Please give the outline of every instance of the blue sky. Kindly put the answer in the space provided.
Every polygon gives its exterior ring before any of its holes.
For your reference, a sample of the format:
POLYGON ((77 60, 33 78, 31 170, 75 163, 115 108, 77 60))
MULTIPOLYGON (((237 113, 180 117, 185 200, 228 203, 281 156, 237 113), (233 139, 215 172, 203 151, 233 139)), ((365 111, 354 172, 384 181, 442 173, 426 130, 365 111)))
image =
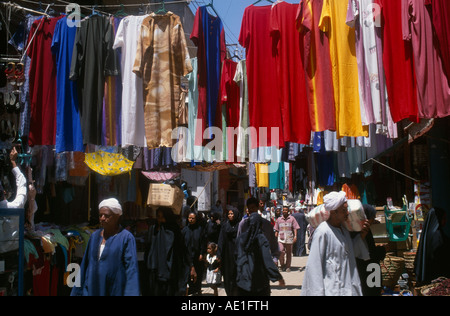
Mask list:
MULTIPOLYGON (((224 23, 225 27, 226 40, 227 44, 238 44, 238 39, 240 31, 243 14, 246 7, 256 2, 258 0, 214 0, 213 3, 215 9, 224 23)), ((194 13, 195 13, 197 7, 210 3, 210 0, 192 0, 190 6, 194 13)), ((269 1, 264 0, 256 4, 259 6, 270 5, 269 1)), ((291 3, 299 3, 301 0, 285 0, 286 2, 291 3)), ((234 49, 230 47, 230 52, 234 49)), ((243 49, 239 47, 241 51, 243 49)), ((272 1, 276 2, 275 0, 272 1)))

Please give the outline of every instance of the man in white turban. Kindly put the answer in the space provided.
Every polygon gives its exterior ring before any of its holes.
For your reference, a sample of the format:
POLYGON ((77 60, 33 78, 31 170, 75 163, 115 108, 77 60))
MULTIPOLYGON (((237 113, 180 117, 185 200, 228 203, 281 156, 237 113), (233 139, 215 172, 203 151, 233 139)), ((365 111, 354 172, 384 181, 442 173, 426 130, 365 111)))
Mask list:
POLYGON ((346 193, 343 191, 338 192, 334 191, 326 195, 323 197, 325 209, 328 211, 331 211, 339 209, 339 207, 343 206, 347 201, 346 193))
POLYGON ((127 230, 122 228, 119 223, 120 217, 122 214, 122 208, 119 202, 114 198, 110 198, 102 201, 99 205, 99 220, 101 228, 93 233, 90 238, 83 259, 80 271, 80 287, 75 286, 72 290, 71 296, 139 296, 140 292, 136 246, 135 237, 127 230))
POLYGON ((113 198, 109 198, 102 201, 99 205, 99 210, 103 209, 101 208, 106 208, 113 212, 115 214, 120 215, 118 216, 122 215, 122 208, 120 204, 117 199, 113 198))
POLYGON ((324 205, 326 210, 330 212, 330 216, 328 220, 320 224, 315 231, 313 239, 303 282, 301 296, 362 296, 361 283, 356 264, 355 256, 367 261, 369 258, 369 253, 362 239, 359 235, 352 240, 349 233, 342 224, 347 220, 349 214, 345 192, 332 192, 324 196, 324 205))

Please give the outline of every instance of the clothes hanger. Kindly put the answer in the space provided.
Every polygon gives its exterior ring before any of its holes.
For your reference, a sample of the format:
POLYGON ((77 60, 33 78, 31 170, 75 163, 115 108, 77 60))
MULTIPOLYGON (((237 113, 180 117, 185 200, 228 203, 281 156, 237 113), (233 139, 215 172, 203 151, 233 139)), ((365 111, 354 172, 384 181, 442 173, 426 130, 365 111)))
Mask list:
POLYGON ((120 8, 114 15, 114 16, 119 17, 124 17, 128 15, 125 11, 124 9, 124 5, 122 4, 120 4, 120 8))
POLYGON ((143 4, 141 3, 138 10, 138 15, 144 15, 145 13, 143 4))
POLYGON ((238 54, 238 50, 237 47, 234 51, 234 55, 228 58, 232 60, 235 58, 237 58, 240 62, 241 58, 238 54))
POLYGON ((39 9, 38 7, 37 11, 41 12, 45 12, 44 11, 42 7, 42 3, 43 2, 39 1, 39 9))
POLYGON ((93 17, 91 16, 96 16, 96 15, 100 16, 100 13, 94 9, 98 8, 97 7, 97 5, 94 5, 92 8, 92 14, 89 16, 93 17))
MULTIPOLYGON (((254 3, 251 5, 254 5, 262 1, 265 1, 263 0, 259 0, 254 3)), ((273 3, 273 1, 269 0, 265 0, 271 3, 273 3)))
POLYGON ((218 18, 219 16, 219 15, 215 9, 214 6, 214 0, 210 0, 210 3, 204 6, 206 7, 210 7, 216 15, 218 18))
POLYGON ((167 13, 168 12, 165 7, 165 1, 163 0, 162 1, 161 7, 154 13, 158 15, 163 15, 167 13))
POLYGON ((39 3, 39 8, 36 10, 39 12, 45 13, 45 15, 43 16, 50 17, 55 16, 57 15, 56 11, 52 8, 51 7, 55 4, 53 3, 49 3, 46 10, 44 10, 42 6, 42 2, 40 0, 39 3))

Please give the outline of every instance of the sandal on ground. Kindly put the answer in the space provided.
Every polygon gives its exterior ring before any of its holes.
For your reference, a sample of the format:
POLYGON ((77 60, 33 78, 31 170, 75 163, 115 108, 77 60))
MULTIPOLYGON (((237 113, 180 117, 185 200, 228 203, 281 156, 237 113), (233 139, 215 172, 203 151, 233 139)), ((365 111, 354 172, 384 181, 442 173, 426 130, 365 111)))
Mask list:
POLYGON ((23 85, 25 80, 24 71, 24 64, 22 63, 18 63, 15 68, 15 77, 16 85, 19 87, 23 85))
POLYGON ((16 83, 15 70, 15 63, 11 62, 7 65, 5 72, 7 79, 8 83, 12 85, 13 87, 16 83))

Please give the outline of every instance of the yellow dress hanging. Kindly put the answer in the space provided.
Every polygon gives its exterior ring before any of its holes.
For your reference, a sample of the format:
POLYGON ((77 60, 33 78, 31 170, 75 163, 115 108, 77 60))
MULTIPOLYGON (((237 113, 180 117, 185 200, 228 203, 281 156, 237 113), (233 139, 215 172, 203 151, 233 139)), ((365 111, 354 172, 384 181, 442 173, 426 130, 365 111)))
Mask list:
POLYGON ((133 166, 134 162, 129 160, 121 154, 117 153, 110 153, 101 150, 93 153, 87 153, 85 156, 85 163, 94 171, 102 175, 109 176, 113 176, 122 174, 131 171, 133 166))

